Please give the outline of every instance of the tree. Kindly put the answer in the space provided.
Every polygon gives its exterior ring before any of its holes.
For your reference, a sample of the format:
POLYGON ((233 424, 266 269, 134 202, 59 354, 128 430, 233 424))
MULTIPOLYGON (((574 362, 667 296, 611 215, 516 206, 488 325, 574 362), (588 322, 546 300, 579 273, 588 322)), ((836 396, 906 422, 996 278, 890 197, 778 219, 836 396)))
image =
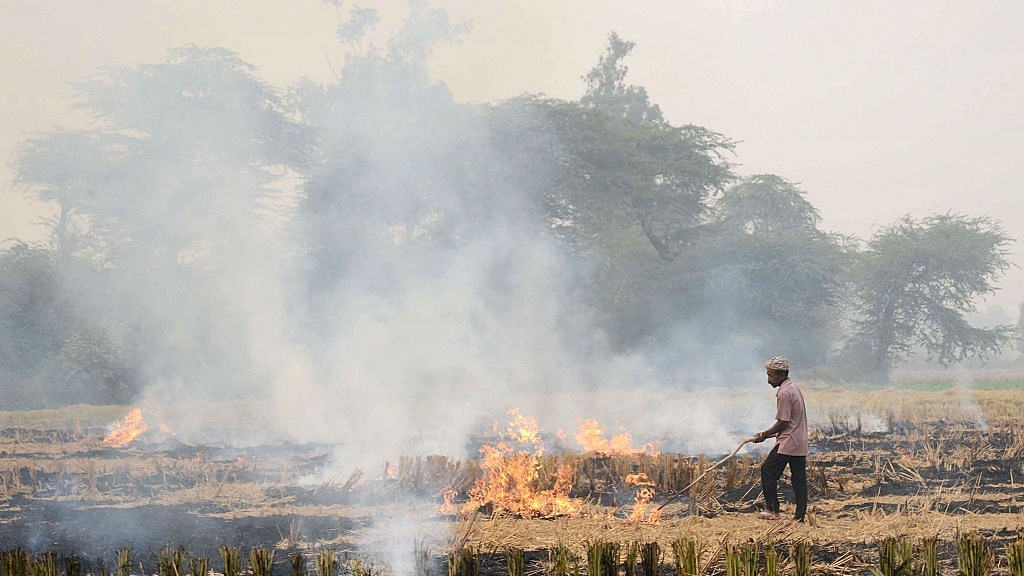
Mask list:
POLYGON ((660 109, 650 101, 644 88, 627 85, 624 61, 634 46, 613 34, 597 65, 584 78, 588 89, 577 102, 528 95, 504 102, 488 111, 492 141, 522 183, 528 180, 537 190, 529 195, 532 203, 545 212, 550 229, 574 255, 574 260, 588 265, 584 291, 615 346, 626 350, 656 336, 658 326, 694 312, 676 308, 668 319, 664 313, 681 288, 665 284, 666 276, 714 220, 713 202, 735 178, 725 156, 733 151, 733 142, 722 135, 697 125, 676 126, 664 121, 660 109))
POLYGON ((717 222, 700 248, 707 266, 706 279, 700 300, 704 309, 714 310, 715 321, 707 329, 710 333, 733 331, 762 335, 756 345, 761 356, 784 353, 803 366, 823 365, 829 356, 843 281, 852 250, 850 239, 818 229, 819 213, 795 184, 773 174, 758 174, 747 177, 726 190, 716 205, 717 222))
POLYGON ((579 101, 582 105, 599 109, 610 115, 637 125, 652 123, 659 124, 663 122, 663 116, 659 106, 650 102, 645 88, 626 84, 625 79, 628 69, 623 62, 635 46, 634 42, 623 40, 613 31, 609 36, 606 52, 601 56, 598 64, 583 77, 588 89, 579 101))
MULTIPOLYGON (((57 202, 60 208, 54 231, 62 282, 78 282, 67 292, 89 296, 88 311, 112 343, 133 360, 147 359, 148 378, 193 381, 198 389, 210 381, 227 381, 225 374, 241 375, 251 364, 245 336, 258 333, 247 325, 255 319, 244 306, 268 309, 281 303, 257 300, 268 294, 252 287, 277 281, 273 274, 281 268, 279 239, 266 232, 287 224, 288 212, 270 209, 282 177, 305 162, 309 144, 304 127, 291 119, 276 91, 253 75, 253 68, 225 49, 188 47, 172 50, 166 62, 107 70, 76 85, 80 107, 95 120, 95 129, 44 133, 22 146, 15 166, 19 183, 43 200, 57 202)), ((77 340, 71 356, 102 366, 104 340, 91 336, 77 340)))
POLYGON ((130 147, 132 138, 126 136, 58 129, 53 132, 28 140, 21 145, 15 161, 15 180, 42 201, 56 203, 58 212, 51 222, 51 244, 55 248, 60 265, 69 265, 72 259, 91 253, 103 244, 97 238, 102 235, 103 223, 94 219, 94 200, 106 186, 114 186, 115 175, 123 170, 124 155, 122 151, 130 147))
POLYGON ((729 139, 699 126, 675 126, 665 123, 636 124, 583 104, 540 97, 523 97, 501 103, 488 112, 491 141, 518 181, 534 188, 526 192, 530 203, 547 218, 548 228, 588 271, 584 289, 614 345, 628 348, 652 336, 652 327, 662 320, 649 313, 657 299, 672 298, 676 288, 650 295, 647 289, 668 270, 667 265, 680 257, 713 218, 712 201, 734 177, 722 155, 732 149, 729 139))
POLYGON ((717 204, 720 221, 727 227, 750 235, 763 236, 776 232, 791 230, 815 230, 820 220, 820 212, 804 196, 804 192, 798 189, 796 185, 778 176, 770 174, 757 174, 746 178, 726 191, 717 204))
MULTIPOLYGON (((481 113, 473 106, 456 103, 445 85, 431 80, 427 64, 428 53, 438 41, 457 32, 443 11, 417 4, 385 49, 353 54, 347 59, 336 83, 323 86, 306 83, 298 89, 300 113, 317 134, 312 163, 304 169, 303 195, 299 207, 312 305, 311 322, 324 319, 317 310, 327 307, 339 309, 338 303, 325 303, 342 291, 369 287, 381 297, 404 289, 400 277, 442 265, 438 260, 497 231, 494 220, 517 213, 518 195, 504 193, 514 187, 514 179, 494 180, 501 167, 490 154, 481 113)), ((346 30, 355 25, 351 19, 340 26, 346 30)), ((351 18, 363 18, 357 10, 351 18)))
POLYGON ((521 116, 535 119, 522 123, 520 134, 507 134, 506 140, 497 144, 512 157, 517 157, 533 166, 529 174, 539 170, 554 181, 545 198, 549 219, 572 248, 605 258, 640 252, 669 262, 692 240, 698 228, 711 220, 710 203, 734 177, 724 156, 734 145, 726 137, 696 125, 673 126, 664 122, 639 125, 580 104, 545 98, 525 97, 501 104, 496 113, 506 115, 513 107, 521 116))
POLYGON ((850 260, 851 247, 848 239, 819 230, 817 211, 794 184, 772 174, 760 174, 745 178, 727 189, 713 207, 715 219, 700 228, 693 243, 667 264, 648 285, 636 287, 636 303, 654 307, 647 312, 661 341, 672 337, 673 333, 683 334, 674 345, 676 351, 686 350, 692 356, 702 356, 722 368, 732 362, 749 362, 749 355, 768 356, 784 353, 804 368, 826 363, 835 332, 846 268, 850 260), (744 354, 729 354, 734 350, 742 350, 744 354))
POLYGON ((626 84, 627 68, 624 63, 635 43, 624 41, 614 31, 609 37, 606 50, 595 67, 583 77, 588 87, 579 102, 581 109, 570 106, 552 107, 549 111, 562 139, 567 143, 573 157, 566 163, 575 174, 575 183, 565 190, 569 195, 563 203, 575 210, 567 221, 575 222, 587 237, 613 236, 596 228, 609 223, 625 232, 637 228, 662 260, 670 261, 691 241, 697 228, 709 221, 709 205, 734 177, 724 155, 732 151, 734 143, 721 135, 700 126, 690 125, 673 126, 665 121, 658 105, 650 102, 645 88, 626 84))
POLYGON ((996 280, 1009 266, 1007 255, 1011 239, 989 218, 947 214, 927 217, 919 221, 905 217, 874 235, 854 265, 852 280, 856 311, 853 334, 846 349, 847 359, 856 363, 864 376, 886 381, 895 363, 908 356, 918 347, 941 364, 947 365, 971 358, 983 359, 996 354, 1013 340, 1014 327, 974 328, 965 319, 965 314, 974 311, 976 298, 993 292, 996 280))
POLYGON ((34 374, 48 357, 58 352, 68 332, 69 315, 65 300, 60 297, 60 288, 54 261, 54 254, 48 250, 19 243, 0 251, 0 364, 8 373, 28 377, 34 374))
POLYGON ((1019 306, 1019 312, 1017 324, 1017 351, 1024 352, 1024 301, 1019 306))
POLYGON ((15 408, 53 407, 83 402, 104 403, 126 402, 137 389, 138 382, 130 366, 101 331, 85 320, 78 302, 67 293, 57 256, 53 250, 18 243, 0 251, 0 403, 15 408))

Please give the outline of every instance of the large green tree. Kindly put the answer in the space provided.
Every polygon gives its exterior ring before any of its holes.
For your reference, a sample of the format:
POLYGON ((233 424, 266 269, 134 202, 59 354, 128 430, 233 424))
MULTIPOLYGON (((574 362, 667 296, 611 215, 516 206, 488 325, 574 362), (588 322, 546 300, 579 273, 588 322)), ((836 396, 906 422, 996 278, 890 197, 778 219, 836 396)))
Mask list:
POLYGON ((1014 330, 1010 325, 978 329, 967 322, 965 315, 975 310, 977 298, 994 292, 996 280, 1011 266, 1007 258, 1010 239, 996 222, 986 217, 943 214, 916 220, 907 216, 875 233, 857 260, 852 273, 853 295, 857 315, 853 323, 854 332, 847 346, 847 361, 855 364, 863 377, 885 380, 896 363, 919 349, 941 364, 949 364, 972 358, 986 358, 999 352, 1012 341, 1014 330))
POLYGON ((502 118, 509 159, 522 164, 521 174, 544 174, 549 180, 544 199, 553 229, 592 266, 587 289, 610 340, 621 349, 662 345, 682 330, 703 334, 701 344, 736 342, 759 353, 783 350, 805 365, 825 362, 833 340, 843 274, 852 250, 852 240, 819 230, 820 214, 796 185, 772 174, 758 174, 738 181, 726 159, 732 148, 732 141, 703 127, 666 123, 643 89, 627 84, 624 60, 634 46, 613 34, 597 66, 586 75, 587 91, 578 103, 529 96, 502 104, 492 116, 502 118))
POLYGON ((712 310, 713 321, 704 323, 704 330, 722 339, 730 332, 750 334, 759 355, 785 354, 804 367, 824 364, 829 356, 844 276, 853 249, 852 240, 820 230, 820 214, 795 183, 771 174, 756 174, 743 179, 726 191, 716 204, 717 221, 707 233, 697 255, 703 263, 702 278, 693 278, 686 290, 700 290, 695 299, 702 308, 712 310))
POLYGON ((610 236, 620 242, 625 238, 609 234, 609 228, 617 228, 624 232, 639 231, 662 260, 671 261, 692 241, 698 228, 709 221, 711 203, 735 177, 725 156, 733 151, 734 142, 706 128, 690 124, 675 126, 665 121, 659 106, 650 101, 645 88, 626 83, 628 69, 625 62, 635 45, 612 32, 609 36, 606 50, 595 67, 584 76, 587 87, 579 102, 583 110, 563 106, 555 125, 561 128, 560 136, 571 145, 572 159, 567 163, 574 172, 574 181, 566 190, 565 205, 576 208, 572 220, 590 237, 610 236))
POLYGON ((664 287, 662 280, 671 267, 700 237, 704 228, 715 219, 711 203, 734 177, 724 157, 733 144, 725 137, 698 126, 676 126, 663 122, 636 123, 597 107, 541 97, 525 97, 503 103, 489 112, 493 144, 516 173, 517 181, 531 185, 530 204, 545 212, 550 230, 589 272, 583 288, 600 322, 616 347, 631 348, 655 336, 653 326, 664 321, 659 303, 674 298, 678 288, 664 287))
POLYGON ((550 99, 529 98, 509 104, 518 106, 536 119, 530 141, 534 148, 531 162, 553 178, 548 200, 550 220, 574 248, 602 258, 644 255, 666 261, 673 260, 693 238, 699 228, 711 219, 711 202, 734 177, 724 154, 732 149, 732 141, 700 126, 673 126, 667 123, 636 124, 603 111, 576 103, 550 99))

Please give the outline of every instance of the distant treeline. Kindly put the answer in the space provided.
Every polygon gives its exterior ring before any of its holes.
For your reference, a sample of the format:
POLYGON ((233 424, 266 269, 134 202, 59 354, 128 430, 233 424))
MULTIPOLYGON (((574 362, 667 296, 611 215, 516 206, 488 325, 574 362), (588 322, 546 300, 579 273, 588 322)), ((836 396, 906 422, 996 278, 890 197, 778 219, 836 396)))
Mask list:
MULTIPOLYGON (((990 293, 1006 268, 1010 239, 991 217, 955 214, 899 219, 865 240, 820 230, 820 214, 796 184, 774 173, 740 177, 734 171, 734 140, 703 127, 668 123, 642 87, 627 84, 625 61, 634 45, 612 34, 578 101, 529 95, 491 104, 461 104, 426 73, 426 48, 437 36, 406 31, 383 48, 348 58, 335 84, 302 82, 282 92, 258 80, 251 66, 225 49, 188 47, 173 51, 164 63, 110 70, 77 84, 80 106, 96 120, 91 130, 56 130, 25 140, 14 163, 18 186, 57 208, 45 246, 9 241, 0 252, 0 400, 12 407, 131 401, 144 382, 186 380, 259 382, 274 368, 267 351, 286 341, 319 351, 340 334, 357 338, 364 322, 383 324, 433 306, 442 310, 423 322, 453 322, 506 350, 547 333, 576 354, 640 355, 666 372, 697 363, 706 368, 738 369, 749 359, 785 354, 795 366, 884 381, 895 364, 917 350, 945 363, 992 356, 1014 341, 1015 327, 976 328, 965 321, 979 295, 990 293)), ((326 371, 328 354, 312 354, 326 371)))

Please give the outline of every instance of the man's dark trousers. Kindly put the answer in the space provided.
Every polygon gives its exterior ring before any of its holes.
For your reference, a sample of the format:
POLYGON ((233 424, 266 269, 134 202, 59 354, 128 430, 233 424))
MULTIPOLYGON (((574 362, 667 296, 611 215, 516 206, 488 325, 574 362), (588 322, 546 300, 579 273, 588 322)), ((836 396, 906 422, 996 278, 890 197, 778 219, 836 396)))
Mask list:
POLYGON ((761 467, 761 485, 764 498, 768 511, 778 514, 780 509, 778 494, 778 482, 781 477, 786 466, 790 468, 791 479, 794 491, 796 508, 794 519, 802 522, 805 517, 808 499, 808 492, 806 472, 806 456, 791 456, 778 453, 778 446, 774 446, 761 467))

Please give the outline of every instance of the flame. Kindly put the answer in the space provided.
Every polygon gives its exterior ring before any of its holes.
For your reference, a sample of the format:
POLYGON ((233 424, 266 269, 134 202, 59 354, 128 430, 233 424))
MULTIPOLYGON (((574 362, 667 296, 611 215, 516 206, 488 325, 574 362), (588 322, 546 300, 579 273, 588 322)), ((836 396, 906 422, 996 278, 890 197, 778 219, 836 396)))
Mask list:
POLYGON ((579 421, 579 429, 576 438, 585 451, 590 452, 601 452, 606 450, 609 446, 608 442, 603 438, 604 432, 599 426, 596 420, 592 419, 587 419, 579 421))
POLYGON ((604 431, 596 420, 588 418, 580 421, 576 439, 586 452, 591 452, 609 455, 631 455, 641 453, 650 453, 655 456, 658 452, 654 448, 653 444, 648 443, 639 448, 632 448, 632 436, 631 432, 620 427, 621 433, 614 436, 609 440, 604 438, 604 431))
MULTIPOLYGON (((502 440, 493 445, 485 445, 480 448, 480 466, 482 473, 468 493, 469 499, 462 509, 463 513, 471 512, 490 504, 493 514, 507 513, 524 517, 544 517, 574 515, 581 509, 581 501, 569 496, 574 474, 572 467, 562 464, 552 476, 554 481, 551 489, 539 489, 541 465, 540 458, 545 448, 536 421, 519 413, 518 409, 510 409, 512 420, 503 435, 508 437, 508 442, 502 440)), ((446 493, 444 510, 451 510, 452 501, 446 493)))
MULTIPOLYGON (((571 466, 562 464, 546 478, 540 477, 543 466, 541 460, 545 450, 544 442, 535 419, 524 415, 515 407, 508 411, 511 420, 503 430, 496 421, 491 429, 500 439, 492 445, 485 445, 480 448, 480 468, 482 473, 468 492, 468 500, 459 510, 454 501, 456 494, 453 489, 442 493, 444 501, 440 511, 447 514, 472 512, 489 505, 495 514, 507 513, 523 517, 544 517, 577 515, 582 509, 582 501, 569 496, 575 473, 571 466), (550 489, 541 489, 539 485, 552 485, 550 489)), ((577 440, 587 452, 609 455, 633 455, 646 452, 657 454, 651 443, 638 449, 632 447, 632 434, 624 429, 609 440, 604 438, 604 431, 595 419, 580 420, 577 440)), ((647 514, 655 494, 653 482, 643 472, 627 475, 626 483, 635 486, 634 494, 635 498, 631 520, 657 522, 660 515, 657 511, 647 514)), ((564 431, 558 430, 557 437, 564 439, 564 431)))
POLYGON ((115 425, 113 431, 108 434, 103 440, 103 444, 114 446, 124 446, 131 442, 149 428, 143 417, 141 408, 135 408, 127 414, 123 420, 115 425))
POLYGON ((509 437, 519 443, 532 446, 534 452, 538 457, 542 455, 544 451, 544 446, 539 431, 539 427, 535 419, 520 414, 518 408, 512 408, 507 412, 513 418, 508 427, 506 432, 509 437))
POLYGON ((455 499, 458 493, 450 487, 445 489, 441 493, 443 499, 443 503, 440 509, 440 514, 451 515, 459 512, 459 508, 455 503, 455 499))
POLYGON ((624 484, 635 486, 635 491, 633 508, 628 521, 635 522, 646 521, 652 523, 657 523, 660 519, 661 515, 661 511, 656 509, 648 516, 646 514, 652 503, 655 493, 655 483, 643 472, 635 472, 627 475, 624 480, 624 484))

